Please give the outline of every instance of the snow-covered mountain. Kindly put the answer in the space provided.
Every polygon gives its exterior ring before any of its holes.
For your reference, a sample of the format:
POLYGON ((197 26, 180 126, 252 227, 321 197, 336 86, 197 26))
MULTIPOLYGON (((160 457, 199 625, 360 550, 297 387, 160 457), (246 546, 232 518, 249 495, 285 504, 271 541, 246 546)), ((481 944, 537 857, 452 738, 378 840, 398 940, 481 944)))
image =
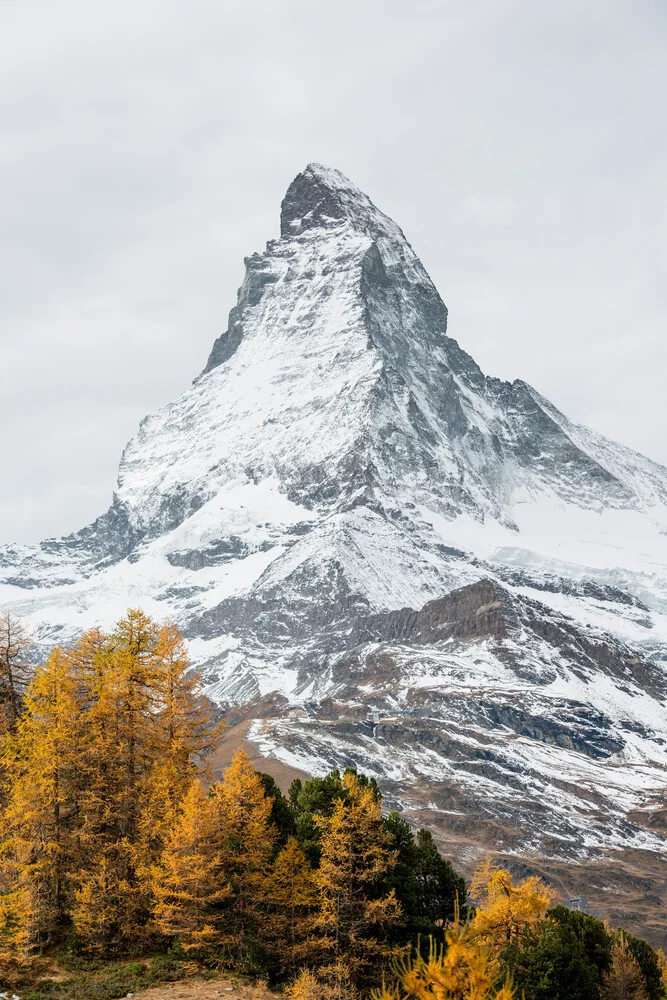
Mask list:
POLYGON ((487 843, 506 851, 534 849, 564 857, 611 849, 661 850, 662 837, 638 819, 667 783, 667 469, 572 422, 525 382, 491 379, 447 334, 447 309, 401 230, 340 172, 312 163, 291 183, 282 205, 280 238, 246 259, 246 273, 226 331, 217 339, 202 374, 172 403, 144 420, 123 453, 113 505, 94 524, 67 538, 0 549, 0 601, 28 620, 43 642, 65 641, 84 626, 109 623, 132 604, 183 628, 212 697, 226 703, 255 702, 276 692, 268 718, 252 723, 249 737, 272 755, 314 771, 352 759, 384 779, 397 801, 444 828, 475 805, 498 827, 487 843), (514 822, 515 838, 497 832, 504 821, 514 822))

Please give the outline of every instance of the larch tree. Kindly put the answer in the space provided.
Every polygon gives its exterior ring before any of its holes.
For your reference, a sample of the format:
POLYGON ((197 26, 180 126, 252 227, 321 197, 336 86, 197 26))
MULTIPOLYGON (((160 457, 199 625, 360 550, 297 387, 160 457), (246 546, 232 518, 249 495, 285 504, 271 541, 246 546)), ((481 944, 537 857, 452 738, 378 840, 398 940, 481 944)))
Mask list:
POLYGON ((192 670, 182 636, 173 625, 159 627, 153 652, 153 712, 151 722, 154 732, 153 759, 142 816, 142 838, 149 843, 149 854, 158 853, 176 810, 190 786, 194 775, 207 776, 207 758, 219 743, 222 736, 222 725, 215 722, 212 706, 200 691, 200 675, 192 670))
POLYGON ((648 1000, 648 995, 645 979, 638 963, 631 951, 627 940, 621 931, 618 936, 612 948, 610 968, 602 975, 602 1000, 648 1000))
POLYGON ((32 643, 26 628, 7 611, 0 615, 0 735, 15 724, 21 712, 22 699, 32 674, 32 670, 28 657, 29 650, 32 643))
POLYGON ((471 923, 461 923, 457 913, 454 920, 445 930, 445 947, 436 947, 432 938, 429 957, 418 954, 399 963, 396 968, 400 984, 392 989, 386 987, 372 994, 373 1000, 515 1000, 516 994, 510 982, 498 983, 502 970, 498 957, 493 955, 490 946, 482 944, 471 923))
POLYGON ((374 788, 362 786, 354 773, 345 773, 343 783, 347 796, 336 801, 331 816, 318 819, 321 832, 321 860, 314 877, 321 898, 316 922, 332 960, 332 969, 349 970, 353 984, 363 984, 371 967, 380 965, 391 956, 392 950, 384 940, 387 931, 401 922, 402 912, 393 889, 388 893, 382 891, 385 877, 395 860, 389 849, 391 837, 383 828, 380 802, 374 788))
POLYGON ((268 912, 264 936, 271 945, 272 953, 278 957, 277 965, 280 972, 295 975, 300 965, 315 955, 315 948, 313 919, 319 896, 313 870, 295 837, 290 837, 278 854, 271 868, 266 887, 265 901, 268 912))
POLYGON ((151 723, 153 704, 152 672, 149 656, 157 637, 157 626, 140 612, 130 611, 111 636, 106 636, 98 648, 78 649, 73 656, 86 671, 81 681, 91 684, 90 703, 86 715, 88 738, 85 766, 86 778, 82 799, 81 856, 72 918, 84 945, 92 951, 103 953, 138 935, 148 916, 151 903, 141 874, 149 865, 140 848, 139 831, 141 814, 151 762, 156 754, 151 752, 154 739, 151 723))
POLYGON ((72 911, 73 921, 86 947, 101 953, 136 939, 149 924, 152 902, 152 870, 163 848, 172 819, 194 776, 202 770, 204 757, 220 740, 220 729, 213 724, 208 704, 198 693, 198 676, 191 674, 182 639, 173 626, 160 626, 139 610, 130 610, 109 635, 89 632, 70 654, 79 671, 80 682, 87 698, 86 729, 88 735, 81 826, 82 861, 77 877, 77 890, 72 911))
POLYGON ((81 763, 83 738, 78 686, 68 656, 57 647, 37 672, 25 695, 23 711, 12 734, 4 740, 3 763, 11 778, 10 792, 3 819, 3 865, 10 884, 10 895, 23 912, 21 947, 26 950, 49 942, 63 921, 71 887, 69 874, 78 861, 78 847, 75 833, 79 805, 76 794, 81 763))
POLYGON ((218 827, 214 801, 206 794, 200 780, 193 780, 175 819, 158 863, 152 869, 155 921, 160 933, 177 938, 184 950, 201 953, 221 943, 223 914, 221 905, 230 895, 231 889, 225 881, 217 838, 218 827))
POLYGON ((221 781, 212 786, 211 793, 216 814, 217 830, 216 838, 225 880, 230 884, 231 892, 226 908, 224 948, 239 968, 252 963, 260 942, 266 889, 270 862, 278 832, 270 822, 272 800, 265 794, 262 781, 244 751, 237 750, 221 781))
POLYGON ((509 945, 519 943, 526 932, 533 930, 544 917, 555 899, 555 892, 535 875, 515 885, 509 872, 487 861, 478 868, 472 878, 470 895, 478 903, 473 923, 474 930, 480 939, 497 953, 509 945))

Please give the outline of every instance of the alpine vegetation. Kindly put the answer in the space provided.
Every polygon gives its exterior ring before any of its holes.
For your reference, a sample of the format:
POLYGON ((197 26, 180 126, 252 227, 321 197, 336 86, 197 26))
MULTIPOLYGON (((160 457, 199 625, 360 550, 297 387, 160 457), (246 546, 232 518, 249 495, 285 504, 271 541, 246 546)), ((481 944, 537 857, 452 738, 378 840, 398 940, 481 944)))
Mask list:
POLYGON ((237 750, 222 774, 213 774, 214 753, 226 737, 190 666, 182 638, 173 626, 161 626, 133 609, 108 632, 88 631, 71 647, 55 647, 38 667, 24 694, 17 718, 4 721, 0 744, 3 781, 0 820, 0 978, 32 999, 124 996, 129 980, 150 983, 191 973, 259 975, 295 1000, 421 998, 464 1000, 513 1000, 518 997, 659 1000, 664 996, 665 958, 644 941, 555 903, 557 892, 534 874, 514 882, 508 871, 489 861, 479 866, 469 886, 437 849, 428 830, 415 831, 397 812, 384 812, 377 782, 351 769, 293 783, 285 796, 270 776, 257 772, 243 750, 237 750), (133 957, 117 979, 113 961, 133 957))

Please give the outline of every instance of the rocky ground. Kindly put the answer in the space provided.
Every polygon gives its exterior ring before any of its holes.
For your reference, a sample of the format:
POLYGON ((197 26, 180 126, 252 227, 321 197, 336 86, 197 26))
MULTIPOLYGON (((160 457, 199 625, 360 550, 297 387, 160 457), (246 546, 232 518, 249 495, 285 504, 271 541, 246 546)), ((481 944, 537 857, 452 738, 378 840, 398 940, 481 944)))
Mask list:
POLYGON ((235 980, 223 979, 214 981, 191 980, 166 984, 141 991, 133 995, 133 1000, 218 1000, 218 998, 230 998, 230 1000, 263 1000, 275 996, 262 984, 254 985, 241 983, 235 980))

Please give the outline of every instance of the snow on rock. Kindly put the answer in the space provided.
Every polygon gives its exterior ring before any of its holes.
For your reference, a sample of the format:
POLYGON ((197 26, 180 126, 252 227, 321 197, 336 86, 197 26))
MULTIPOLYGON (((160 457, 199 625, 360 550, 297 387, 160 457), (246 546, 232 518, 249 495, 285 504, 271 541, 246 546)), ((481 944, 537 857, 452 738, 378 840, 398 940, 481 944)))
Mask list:
POLYGON ((25 618, 43 644, 68 641, 86 626, 108 625, 132 604, 183 628, 210 695, 222 702, 246 702, 279 690, 291 702, 338 700, 342 716, 362 729, 279 718, 254 724, 253 735, 270 752, 312 771, 355 757, 391 784, 414 772, 431 784, 446 780, 480 795, 498 815, 504 794, 520 798, 528 815, 560 772, 560 793, 553 796, 554 830, 581 851, 607 837, 654 848, 657 834, 645 834, 625 818, 664 785, 665 691, 659 679, 667 654, 667 469, 570 421, 529 385, 489 378, 447 333, 447 309, 401 230, 340 172, 312 163, 291 183, 282 205, 281 236, 250 257, 226 331, 216 340, 204 370, 177 400, 145 419, 123 452, 113 504, 95 523, 66 538, 0 549, 0 603, 25 618), (504 636, 473 630, 459 646, 431 632, 428 650, 417 636, 397 642, 423 605, 481 581, 503 588, 492 603, 515 602, 504 636), (398 721, 385 730, 386 745, 363 729, 372 698, 398 721), (369 664, 366 679, 335 680, 351 657, 369 664), (479 749, 486 740, 493 748, 484 768, 469 765, 464 747, 479 749), (430 715, 421 746, 413 740, 416 698, 419 718, 430 715), (378 686, 386 662, 389 679, 378 686))

